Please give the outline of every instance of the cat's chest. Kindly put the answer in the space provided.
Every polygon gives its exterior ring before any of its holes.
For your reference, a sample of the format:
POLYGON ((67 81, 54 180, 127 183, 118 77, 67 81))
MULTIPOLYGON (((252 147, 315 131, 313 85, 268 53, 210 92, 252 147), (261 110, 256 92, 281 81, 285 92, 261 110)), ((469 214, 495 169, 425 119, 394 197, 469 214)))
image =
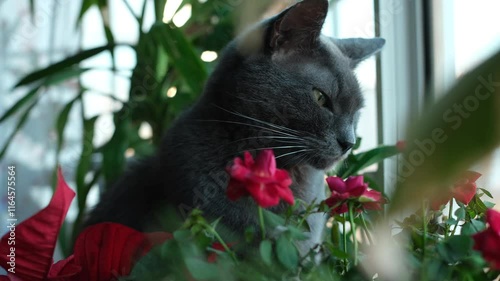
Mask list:
POLYGON ((308 203, 314 202, 318 203, 325 199, 326 199, 325 188, 325 179, 324 181, 325 174, 323 170, 319 170, 314 168, 310 166, 303 166, 299 167, 293 168, 289 171, 293 181, 291 188, 295 196, 303 200, 308 203))

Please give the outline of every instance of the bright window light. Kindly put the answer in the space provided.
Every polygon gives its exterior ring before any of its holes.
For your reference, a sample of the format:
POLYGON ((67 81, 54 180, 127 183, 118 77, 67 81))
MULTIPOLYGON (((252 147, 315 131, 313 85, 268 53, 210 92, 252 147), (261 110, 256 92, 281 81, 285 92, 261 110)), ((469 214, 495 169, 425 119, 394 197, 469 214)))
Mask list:
POLYGON ((204 51, 201 55, 201 59, 206 62, 211 62, 217 59, 218 56, 216 52, 212 51, 204 51))
POLYGON ((171 98, 175 97, 175 96, 177 93, 177 89, 176 87, 172 87, 168 89, 166 94, 167 96, 167 97, 171 98))
POLYGON ((190 18, 192 13, 192 8, 191 4, 186 4, 175 14, 172 20, 174 24, 178 27, 182 27, 190 18))
POLYGON ((164 23, 169 23, 172 19, 179 8, 183 1, 184 0, 167 0, 166 4, 165 5, 163 15, 163 19, 162 19, 164 23))

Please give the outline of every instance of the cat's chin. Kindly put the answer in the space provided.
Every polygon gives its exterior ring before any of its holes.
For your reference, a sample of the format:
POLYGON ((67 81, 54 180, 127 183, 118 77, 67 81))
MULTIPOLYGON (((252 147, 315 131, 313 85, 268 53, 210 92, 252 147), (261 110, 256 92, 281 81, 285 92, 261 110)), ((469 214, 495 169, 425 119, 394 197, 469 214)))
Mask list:
POLYGON ((332 170, 339 161, 343 160, 347 156, 343 155, 339 155, 341 156, 325 156, 319 157, 311 161, 310 165, 317 169, 322 170, 328 171, 332 170))

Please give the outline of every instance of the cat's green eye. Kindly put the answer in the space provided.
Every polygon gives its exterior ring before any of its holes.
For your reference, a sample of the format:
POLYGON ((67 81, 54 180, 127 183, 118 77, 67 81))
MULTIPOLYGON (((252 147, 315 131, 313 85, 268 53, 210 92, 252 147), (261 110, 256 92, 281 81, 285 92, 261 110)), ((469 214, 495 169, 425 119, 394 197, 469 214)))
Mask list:
POLYGON ((325 94, 319 90, 314 88, 312 92, 313 97, 317 104, 322 107, 326 106, 327 99, 325 94))

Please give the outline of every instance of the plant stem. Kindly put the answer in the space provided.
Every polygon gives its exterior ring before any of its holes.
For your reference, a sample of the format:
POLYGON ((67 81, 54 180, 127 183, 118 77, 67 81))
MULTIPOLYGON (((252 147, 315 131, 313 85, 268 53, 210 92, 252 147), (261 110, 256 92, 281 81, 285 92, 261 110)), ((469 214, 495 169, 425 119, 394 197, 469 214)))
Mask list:
POLYGON ((351 232, 353 240, 354 246, 354 266, 357 266, 358 262, 358 243, 356 235, 356 226, 354 222, 353 206, 352 203, 349 203, 348 207, 350 223, 351 225, 351 232))
POLYGON ((214 236, 220 244, 221 244, 225 251, 226 252, 230 255, 234 262, 237 263, 237 260, 235 254, 229 247, 212 226, 208 224, 204 224, 205 228, 212 234, 214 235, 214 236))
POLYGON ((423 229, 422 248, 422 259, 421 276, 421 280, 423 281, 427 280, 426 271, 426 246, 427 226, 426 218, 427 210, 427 205, 425 200, 423 200, 422 203, 422 225, 423 229))
MULTIPOLYGON (((448 220, 452 218, 453 214, 453 198, 450 199, 449 205, 448 220)), ((445 230, 445 238, 449 237, 449 232, 451 229, 451 225, 447 222, 445 222, 446 227, 445 230)))
POLYGON ((370 232, 367 225, 366 221, 363 214, 362 216, 361 214, 361 219, 363 226, 364 229, 367 237, 370 244, 371 245, 373 245, 373 240, 372 240, 370 232))
POLYGON ((262 240, 264 240, 266 236, 265 231, 265 227, 263 213, 262 207, 259 206, 258 209, 259 221, 261 230, 262 240))
MULTIPOLYGON (((347 218, 345 212, 343 215, 344 220, 343 221, 343 243, 344 253, 348 254, 347 253, 347 241, 346 224, 346 220, 347 218)), ((348 269, 347 266, 347 258, 344 258, 344 270, 346 274, 348 269)))

